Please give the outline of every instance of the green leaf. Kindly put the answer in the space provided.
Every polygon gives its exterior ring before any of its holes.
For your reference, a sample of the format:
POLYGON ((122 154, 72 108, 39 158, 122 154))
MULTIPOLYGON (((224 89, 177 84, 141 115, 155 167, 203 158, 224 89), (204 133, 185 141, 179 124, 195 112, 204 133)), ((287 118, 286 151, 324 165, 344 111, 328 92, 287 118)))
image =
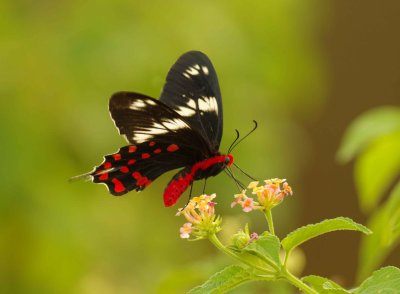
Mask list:
POLYGON ((303 277, 302 280, 309 285, 314 289, 320 293, 335 294, 344 294, 351 293, 339 285, 332 281, 326 278, 314 275, 310 275, 310 276, 303 277))
POLYGON ((278 238, 274 235, 273 235, 268 232, 261 234, 257 240, 252 242, 247 246, 243 250, 243 251, 257 256, 271 265, 271 262, 279 267, 280 265, 279 250, 280 252, 280 242, 278 238))
POLYGON ((243 267, 238 265, 232 265, 227 267, 221 271, 217 273, 212 276, 203 284, 194 288, 187 293, 189 294, 212 293, 224 293, 229 290, 245 282, 249 281, 253 279, 257 279, 253 274, 243 267))
POLYGON ((328 219, 316 224, 312 224, 299 228, 292 232, 287 235, 282 241, 282 245, 284 249, 288 252, 294 248, 307 241, 311 239, 326 233, 339 230, 350 230, 359 231, 368 234, 372 233, 369 229, 362 225, 355 222, 349 218, 341 217, 333 219, 328 219))
POLYGON ((399 293, 400 285, 400 269, 392 266, 388 266, 380 269, 374 272, 371 277, 365 280, 361 285, 356 291, 355 293, 360 294, 370 294, 375 293, 386 294, 399 293))
POLYGON ((400 242, 400 182, 394 188, 385 204, 372 215, 367 225, 373 230, 374 234, 370 236, 366 236, 362 238, 360 246, 358 275, 358 281, 365 279, 373 270, 377 268, 393 249, 397 247, 400 242))
POLYGON ((375 208, 377 204, 387 190, 393 183, 393 182, 400 174, 400 131, 381 137, 365 150, 356 162, 355 169, 355 181, 358 192, 360 207, 366 213, 375 208))
POLYGON ((338 160, 343 163, 347 162, 352 159, 364 149, 369 144, 377 138, 383 135, 398 131, 400 130, 400 108, 391 106, 385 106, 368 111, 360 116, 350 125, 345 134, 338 152, 337 155, 338 160))

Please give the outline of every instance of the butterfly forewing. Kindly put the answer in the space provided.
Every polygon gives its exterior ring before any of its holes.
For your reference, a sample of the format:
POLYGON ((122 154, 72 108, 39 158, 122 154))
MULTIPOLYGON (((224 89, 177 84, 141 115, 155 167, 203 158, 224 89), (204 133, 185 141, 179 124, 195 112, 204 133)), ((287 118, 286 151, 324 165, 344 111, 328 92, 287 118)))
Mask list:
POLYGON ((197 133, 186 119, 182 117, 168 106, 158 100, 141 94, 129 92, 118 92, 111 97, 109 104, 109 108, 111 116, 121 135, 124 135, 128 142, 135 145, 156 140, 159 142, 172 143, 178 142, 180 146, 192 151, 192 153, 198 155, 193 157, 195 161, 200 156, 208 156, 211 151, 208 147, 208 144, 201 135, 197 133))
POLYGON ((210 145, 210 149, 214 152, 218 151, 222 135, 223 122, 222 104, 220 91, 217 76, 214 68, 211 62, 205 54, 197 51, 191 51, 182 55, 171 68, 167 76, 160 100, 169 106, 179 114, 186 119, 190 126, 203 136, 206 142, 210 145))

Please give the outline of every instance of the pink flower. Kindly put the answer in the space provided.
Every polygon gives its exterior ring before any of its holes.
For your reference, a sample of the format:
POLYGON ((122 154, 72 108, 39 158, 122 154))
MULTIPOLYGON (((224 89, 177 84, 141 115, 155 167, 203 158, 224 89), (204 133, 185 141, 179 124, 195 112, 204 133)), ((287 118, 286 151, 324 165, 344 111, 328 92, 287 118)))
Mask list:
POLYGON ((253 198, 246 198, 242 203, 242 205, 241 203, 244 212, 249 212, 253 210, 254 206, 254 202, 253 198))
POLYGON ((243 191, 239 194, 235 194, 234 196, 234 200, 231 204, 231 208, 232 208, 238 204, 241 204, 242 202, 244 197, 246 197, 245 192, 246 194, 246 190, 241 190, 243 191))
POLYGON ((188 239, 190 236, 191 231, 192 233, 192 223, 185 223, 180 229, 180 237, 183 239, 188 239))
POLYGON ((260 239, 259 238, 258 234, 255 232, 253 232, 250 236, 250 242, 256 240, 260 239))

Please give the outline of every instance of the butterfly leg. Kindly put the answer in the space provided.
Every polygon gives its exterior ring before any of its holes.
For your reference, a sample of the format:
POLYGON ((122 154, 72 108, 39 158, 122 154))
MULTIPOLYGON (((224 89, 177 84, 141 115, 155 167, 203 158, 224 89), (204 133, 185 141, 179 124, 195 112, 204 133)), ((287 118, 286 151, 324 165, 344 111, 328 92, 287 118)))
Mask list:
POLYGON ((205 194, 206 185, 207 181, 207 178, 204 179, 204 184, 202 194, 205 194))
POLYGON ((186 204, 185 207, 189 204, 189 200, 190 202, 192 195, 193 183, 192 181, 190 188, 189 196, 186 204))

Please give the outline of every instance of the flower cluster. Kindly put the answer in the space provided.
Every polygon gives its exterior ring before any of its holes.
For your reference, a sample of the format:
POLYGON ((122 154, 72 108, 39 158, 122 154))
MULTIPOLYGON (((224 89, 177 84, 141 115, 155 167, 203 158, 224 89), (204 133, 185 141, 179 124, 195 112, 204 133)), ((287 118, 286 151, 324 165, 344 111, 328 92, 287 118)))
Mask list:
POLYGON ((265 185, 258 186, 259 181, 251 182, 247 188, 252 189, 252 194, 257 195, 257 201, 250 197, 247 197, 246 190, 243 190, 242 193, 234 195, 235 199, 232 203, 231 207, 238 205, 242 206, 243 211, 248 212, 255 210, 269 210, 274 207, 281 203, 286 196, 293 194, 292 188, 288 184, 285 179, 273 178, 275 179, 269 179, 264 181, 265 185))
POLYGON ((215 214, 215 207, 216 203, 212 201, 217 195, 213 194, 211 195, 203 195, 196 197, 192 198, 187 205, 183 208, 179 209, 177 215, 183 215, 188 222, 183 225, 180 229, 180 237, 184 239, 189 239, 192 234, 195 238, 193 239, 196 240, 207 238, 210 234, 214 234, 220 230, 220 224, 222 219, 215 214))

